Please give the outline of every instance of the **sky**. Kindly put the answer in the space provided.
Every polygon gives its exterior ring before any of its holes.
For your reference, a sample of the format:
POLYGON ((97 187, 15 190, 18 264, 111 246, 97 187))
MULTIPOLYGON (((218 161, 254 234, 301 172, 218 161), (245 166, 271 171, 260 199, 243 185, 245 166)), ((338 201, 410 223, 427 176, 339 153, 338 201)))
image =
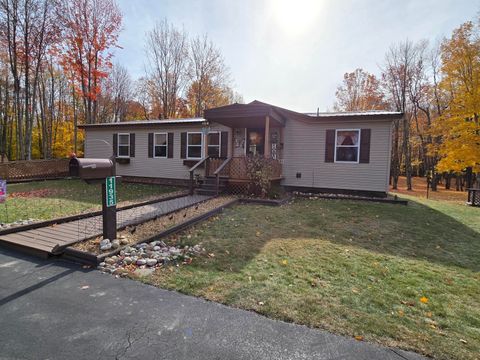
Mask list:
POLYGON ((433 44, 448 35, 462 23, 477 18, 480 8, 480 0, 260 0, 117 0, 123 14, 123 29, 119 38, 120 49, 115 50, 115 60, 127 68, 134 80, 145 74, 145 34, 154 27, 155 23, 165 18, 177 27, 183 27, 191 37, 207 35, 221 51, 234 82, 233 87, 247 103, 255 99, 300 112, 331 111, 335 100, 335 90, 342 80, 344 72, 350 72, 359 67, 378 75, 386 52, 392 44, 408 39, 415 41, 427 39, 433 44))

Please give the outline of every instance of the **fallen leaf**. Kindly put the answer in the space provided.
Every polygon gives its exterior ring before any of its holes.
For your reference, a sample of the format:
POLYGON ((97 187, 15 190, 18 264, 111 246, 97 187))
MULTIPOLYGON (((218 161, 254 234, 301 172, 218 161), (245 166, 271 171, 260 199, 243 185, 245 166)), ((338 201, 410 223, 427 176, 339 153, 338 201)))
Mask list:
POLYGON ((352 292, 356 294, 360 293, 358 292, 360 291, 356 288, 352 288, 352 292))
POLYGON ((427 317, 431 318, 433 316, 432 312, 427 312, 426 315, 427 317))
POLYGON ((87 285, 85 285, 80 288, 83 290, 87 289, 90 287, 87 285))
POLYGON ((359 341, 363 341, 364 337, 363 339, 363 336, 358 335, 354 337, 355 339, 355 340, 359 341))
POLYGON ((256 237, 259 237, 261 234, 258 230, 256 233, 256 237))
POLYGON ((465 344, 467 344, 467 341, 463 339, 460 339, 460 343, 461 342, 465 344))
POLYGON ((415 306, 415 303, 412 301, 402 301, 400 302, 404 305, 411 306, 411 307, 415 306))
POLYGON ((259 300, 258 305, 263 306, 264 304, 264 302, 260 301, 259 300))
POLYGON ((284 266, 288 265, 288 261, 289 260, 285 259, 281 261, 281 264, 284 266))
POLYGON ((402 310, 398 310, 398 314, 401 318, 402 317, 404 316, 404 311, 402 310))
POLYGON ((426 297, 424 296, 420 298, 420 302, 424 303, 424 304, 428 303, 429 299, 426 297))

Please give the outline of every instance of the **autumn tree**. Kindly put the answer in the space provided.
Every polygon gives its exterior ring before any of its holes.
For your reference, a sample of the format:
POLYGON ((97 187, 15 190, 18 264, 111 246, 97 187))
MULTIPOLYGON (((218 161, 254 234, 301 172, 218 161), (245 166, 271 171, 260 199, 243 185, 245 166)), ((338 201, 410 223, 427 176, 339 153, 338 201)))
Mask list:
POLYGON ((454 31, 451 37, 445 40, 441 47, 441 56, 442 64, 441 69, 443 77, 440 83, 440 88, 448 95, 447 106, 435 126, 434 133, 441 136, 442 140, 436 149, 441 157, 437 168, 442 171, 453 171, 460 172, 466 170, 471 179, 471 171, 480 171, 480 124, 479 120, 480 112, 480 31, 479 27, 480 23, 466 22, 454 31))
POLYGON ((187 92, 187 102, 191 116, 198 117, 203 116, 204 109, 227 105, 230 101, 231 92, 229 85, 231 82, 227 68, 224 62, 223 57, 219 49, 204 35, 203 37, 198 37, 192 40, 190 44, 188 73, 190 81, 190 85, 187 92))
POLYGON ((384 99, 384 95, 381 90, 380 82, 376 77, 376 76, 365 71, 363 69, 357 68, 354 72, 346 73, 345 72, 342 84, 337 87, 336 94, 336 102, 334 108, 338 111, 354 111, 377 110, 384 110, 386 106, 384 99))
POLYGON ((71 74, 76 86, 82 97, 84 114, 86 123, 95 123, 97 119, 97 99, 101 91, 101 83, 108 75, 111 64, 112 53, 108 51, 117 46, 118 37, 121 29, 122 13, 114 0, 57 0, 56 16, 62 27, 62 42, 56 47, 63 67, 66 72, 71 74))
POLYGON ((48 48, 55 40, 58 34, 57 27, 52 15, 52 3, 46 0, 0 0, 0 43, 7 49, 9 65, 13 83, 13 95, 16 137, 16 144, 15 155, 17 159, 31 159, 32 135, 34 123, 34 116, 33 111, 36 106, 36 93, 40 74, 48 48))
POLYGON ((177 107, 179 98, 187 82, 188 48, 188 42, 186 32, 182 29, 177 29, 165 19, 156 24, 152 30, 147 33, 147 38, 145 51, 147 56, 147 77, 145 84, 155 100, 160 105, 160 118, 168 119, 178 117, 177 107))
POLYGON ((117 63, 113 67, 107 78, 102 82, 101 93, 98 99, 99 108, 98 115, 98 119, 100 123, 111 122, 118 122, 125 121, 128 116, 128 103, 132 98, 133 86, 131 78, 126 68, 117 63))
POLYGON ((407 40, 391 46, 386 55, 383 67, 382 80, 386 95, 386 98, 392 109, 404 113, 403 119, 394 121, 394 127, 392 153, 392 185, 395 190, 397 187, 401 164, 403 161, 405 175, 407 180, 407 189, 412 191, 412 159, 411 136, 410 136, 412 120, 412 94, 413 84, 418 76, 423 76, 422 72, 418 70, 419 63, 423 63, 424 59, 425 50, 427 43, 423 41, 416 43, 407 40))

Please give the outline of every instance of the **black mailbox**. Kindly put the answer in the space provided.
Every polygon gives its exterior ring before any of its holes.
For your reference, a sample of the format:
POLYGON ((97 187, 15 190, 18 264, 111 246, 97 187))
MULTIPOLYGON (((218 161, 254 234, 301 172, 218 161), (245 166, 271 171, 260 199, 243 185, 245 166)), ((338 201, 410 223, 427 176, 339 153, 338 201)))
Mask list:
POLYGON ((69 172, 70 176, 74 177, 78 177, 82 179, 87 181, 96 180, 103 180, 108 177, 115 176, 115 167, 113 161, 110 159, 77 158, 77 157, 72 157, 69 163, 69 172))

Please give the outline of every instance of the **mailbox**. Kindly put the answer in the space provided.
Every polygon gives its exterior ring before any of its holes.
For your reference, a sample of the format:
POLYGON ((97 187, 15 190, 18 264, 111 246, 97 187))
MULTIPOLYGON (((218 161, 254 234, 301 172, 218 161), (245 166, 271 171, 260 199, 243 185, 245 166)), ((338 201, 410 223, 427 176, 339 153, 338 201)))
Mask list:
POLYGON ((95 180, 105 180, 106 177, 115 176, 115 167, 114 162, 110 159, 105 159, 83 158, 72 157, 69 163, 69 172, 70 176, 74 177, 78 177, 88 182, 95 180))

